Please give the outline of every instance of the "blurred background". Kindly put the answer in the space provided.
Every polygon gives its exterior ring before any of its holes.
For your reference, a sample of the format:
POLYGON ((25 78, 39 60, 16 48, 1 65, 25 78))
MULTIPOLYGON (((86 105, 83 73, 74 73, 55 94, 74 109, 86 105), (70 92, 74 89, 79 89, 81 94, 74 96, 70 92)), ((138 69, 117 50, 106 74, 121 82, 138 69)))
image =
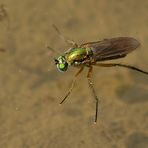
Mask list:
POLYGON ((103 68, 95 67, 93 73, 94 86, 101 101, 99 105, 100 109, 98 119, 98 123, 94 125, 95 102, 92 97, 86 77, 87 73, 87 68, 79 77, 77 83, 71 95, 63 105, 59 107, 59 103, 66 93, 76 72, 76 68, 70 68, 66 73, 60 73, 56 68, 53 59, 60 55, 45 48, 49 46, 62 54, 69 48, 59 37, 51 24, 55 24, 63 34, 65 36, 80 44, 90 41, 96 41, 108 38, 122 36, 130 36, 135 38, 141 43, 141 47, 125 58, 117 61, 136 66, 148 71, 148 1, 144 0, 126 0, 122 1, 116 0, 58 0, 27 0, 23 1, 17 0, 0 0, 0 49, 6 52, 0 52, 0 148, 91 148, 148 148, 148 76, 140 73, 121 68, 103 68))

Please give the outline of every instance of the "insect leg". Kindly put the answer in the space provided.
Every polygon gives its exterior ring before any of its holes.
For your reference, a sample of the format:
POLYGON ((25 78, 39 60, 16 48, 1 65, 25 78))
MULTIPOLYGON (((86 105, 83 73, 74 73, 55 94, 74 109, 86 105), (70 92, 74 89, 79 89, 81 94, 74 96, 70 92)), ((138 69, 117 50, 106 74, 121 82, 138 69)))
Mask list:
POLYGON ((112 67, 117 66, 126 68, 140 72, 144 74, 148 75, 148 72, 145 71, 130 65, 117 63, 97 63, 93 65, 95 66, 108 67, 112 67))
POLYGON ((81 73, 84 68, 85 67, 81 67, 77 73, 76 73, 71 85, 70 89, 69 90, 64 98, 60 103, 61 104, 65 101, 72 91, 76 81, 77 76, 81 73))
POLYGON ((87 76, 89 86, 92 91, 94 97, 96 101, 96 106, 95 119, 94 123, 98 122, 97 121, 98 111, 98 104, 99 100, 96 94, 93 83, 91 78, 92 72, 92 66, 90 66, 89 69, 87 76))
POLYGON ((73 47, 78 47, 77 43, 75 43, 75 42, 64 37, 63 35, 59 30, 55 24, 52 25, 53 27, 56 31, 62 40, 63 40, 68 44, 73 47))
POLYGON ((53 53, 62 54, 60 52, 56 50, 49 46, 47 46, 47 49, 53 53))

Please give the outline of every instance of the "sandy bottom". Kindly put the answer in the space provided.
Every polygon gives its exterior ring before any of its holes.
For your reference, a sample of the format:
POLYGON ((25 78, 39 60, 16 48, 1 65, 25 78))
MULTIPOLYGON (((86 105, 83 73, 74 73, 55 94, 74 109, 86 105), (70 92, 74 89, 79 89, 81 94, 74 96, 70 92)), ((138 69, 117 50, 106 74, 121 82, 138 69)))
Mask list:
POLYGON ((66 93, 77 70, 71 67, 66 73, 60 73, 56 68, 53 59, 63 53, 69 46, 62 41, 52 27, 52 24, 56 24, 63 34, 73 40, 80 44, 89 41, 95 41, 118 36, 130 36, 134 37, 141 42, 141 48, 117 62, 127 63, 139 67, 148 71, 148 1, 144 0, 123 0, 125 1, 112 0, 108 1, 104 0, 62 0, 26 0, 22 1, 18 0, 1 0, 0 4, 4 4, 6 13, 0 12, 0 49, 6 49, 6 52, 0 52, 0 148, 148 148, 148 76, 143 74, 122 68, 103 68, 95 67, 93 73, 93 77, 95 88, 100 99, 98 121, 96 125, 93 124, 95 109, 95 102, 91 95, 86 77, 88 68, 87 67, 78 78, 77 83, 71 95, 63 105, 59 107, 59 103, 66 93), (49 45, 57 51, 53 52, 45 47, 49 45))

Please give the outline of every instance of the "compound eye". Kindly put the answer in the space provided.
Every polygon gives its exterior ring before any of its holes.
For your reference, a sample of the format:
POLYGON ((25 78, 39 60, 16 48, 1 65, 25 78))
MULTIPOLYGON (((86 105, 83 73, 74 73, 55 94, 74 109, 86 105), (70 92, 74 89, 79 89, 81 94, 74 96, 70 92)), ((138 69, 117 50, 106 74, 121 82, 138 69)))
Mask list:
POLYGON ((57 66, 60 71, 66 71, 68 67, 68 64, 66 63, 59 63, 57 66))
POLYGON ((59 64, 59 68, 62 69, 66 68, 65 67, 65 65, 66 64, 63 63, 59 64))

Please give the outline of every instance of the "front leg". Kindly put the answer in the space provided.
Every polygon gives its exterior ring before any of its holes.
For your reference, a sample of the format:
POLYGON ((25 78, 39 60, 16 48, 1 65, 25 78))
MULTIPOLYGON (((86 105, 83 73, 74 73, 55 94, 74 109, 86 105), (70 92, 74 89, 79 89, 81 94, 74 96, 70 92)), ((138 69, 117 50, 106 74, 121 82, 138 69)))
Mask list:
POLYGON ((77 73, 76 73, 71 85, 71 86, 64 98, 60 103, 61 104, 64 102, 71 93, 75 84, 77 76, 83 71, 84 67, 81 67, 77 73))
POLYGON ((60 37, 61 39, 65 41, 65 43, 69 44, 69 45, 73 47, 71 48, 74 48, 78 47, 77 43, 72 40, 70 40, 65 37, 64 36, 60 31, 55 24, 52 25, 53 27, 56 31, 60 37))

